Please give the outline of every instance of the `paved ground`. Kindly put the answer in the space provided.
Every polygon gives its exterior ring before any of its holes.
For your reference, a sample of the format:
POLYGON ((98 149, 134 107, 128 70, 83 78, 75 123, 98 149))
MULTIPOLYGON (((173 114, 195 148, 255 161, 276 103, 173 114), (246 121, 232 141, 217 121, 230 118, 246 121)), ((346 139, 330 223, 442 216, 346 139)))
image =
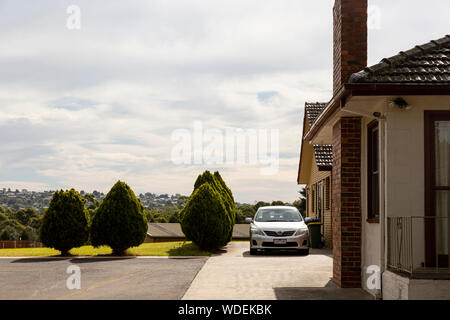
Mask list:
POLYGON ((352 299, 371 299, 371 296, 359 289, 341 289, 331 283, 332 271, 332 262, 331 251, 319 250, 312 250, 310 256, 300 256, 288 254, 249 256, 249 242, 234 242, 229 244, 222 253, 211 257, 205 264, 192 283, 183 298, 188 300, 219 299, 244 300, 271 300, 275 299, 288 300, 298 300, 329 299, 333 300, 352 299))
POLYGON ((205 262, 206 258, 187 259, 173 258, 83 258, 79 259, 63 258, 0 258, 0 300, 15 299, 163 299, 173 300, 181 298, 192 281, 205 262), (66 286, 67 278, 71 275, 66 273, 68 266, 74 264, 79 266, 81 271, 81 290, 69 290, 66 286))

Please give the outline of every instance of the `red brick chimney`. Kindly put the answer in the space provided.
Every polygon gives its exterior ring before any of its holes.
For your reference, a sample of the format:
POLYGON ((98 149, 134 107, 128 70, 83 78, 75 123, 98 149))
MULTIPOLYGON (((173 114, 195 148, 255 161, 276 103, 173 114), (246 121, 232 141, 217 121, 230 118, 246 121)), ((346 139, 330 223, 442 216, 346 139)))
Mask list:
POLYGON ((347 83, 351 75, 364 69, 367 65, 367 12, 368 4, 367 0, 335 0, 334 13, 334 73, 333 90, 335 95, 343 84, 347 83))

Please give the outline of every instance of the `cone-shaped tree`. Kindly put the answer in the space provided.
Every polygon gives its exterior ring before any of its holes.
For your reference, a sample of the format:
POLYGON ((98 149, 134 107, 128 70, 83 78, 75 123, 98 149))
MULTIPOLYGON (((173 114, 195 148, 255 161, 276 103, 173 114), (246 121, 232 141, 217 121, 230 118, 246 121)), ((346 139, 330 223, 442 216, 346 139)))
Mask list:
POLYGON ((148 226, 143 206, 130 187, 124 182, 118 181, 111 189, 96 211, 92 219, 91 230, 91 242, 94 247, 105 245, 109 246, 113 249, 113 253, 117 255, 123 254, 125 250, 131 247, 138 246, 143 243, 146 237, 148 226))
POLYGON ((218 171, 216 171, 213 176, 216 183, 219 186, 220 192, 226 204, 227 210, 231 220, 232 226, 225 244, 232 240, 233 227, 235 223, 237 210, 231 190, 228 187, 218 171))
POLYGON ((88 239, 89 232, 86 218, 87 212, 84 206, 84 203, 79 193, 73 189, 66 191, 57 191, 54 193, 48 208, 43 218, 40 230, 40 237, 41 241, 44 245, 61 251, 61 255, 67 255, 70 249, 84 245, 88 239))
POLYGON ((181 225, 183 232, 189 240, 191 240, 203 250, 213 250, 221 247, 228 237, 230 226, 232 229, 231 221, 221 197, 217 191, 206 181, 194 191, 186 205, 183 209, 181 215, 181 225))

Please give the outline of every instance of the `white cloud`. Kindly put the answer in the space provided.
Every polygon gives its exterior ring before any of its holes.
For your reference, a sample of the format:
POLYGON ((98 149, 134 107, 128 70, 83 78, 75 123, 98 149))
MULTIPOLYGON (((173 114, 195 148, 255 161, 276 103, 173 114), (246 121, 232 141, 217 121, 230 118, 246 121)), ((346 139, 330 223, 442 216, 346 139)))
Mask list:
MULTIPOLYGON (((28 188, 45 188, 74 187, 78 189, 107 191, 117 179, 126 180, 137 192, 190 193, 196 177, 206 166, 176 166, 171 163, 172 131, 179 128, 192 129, 194 121, 201 120, 209 129, 242 128, 280 129, 280 173, 273 177, 261 176, 258 166, 236 165, 219 168, 239 201, 276 200, 294 201, 298 195, 296 182, 302 127, 303 105, 305 101, 327 101, 331 98, 332 74, 332 0, 321 1, 199 0, 112 1, 82 0, 76 1, 81 9, 81 30, 69 31, 66 27, 68 1, 40 1, 38 6, 5 0, 0 3, 0 69, 0 141, 3 149, 0 155, 0 179, 6 187, 20 181, 30 181, 28 188)), ((371 63, 420 43, 444 36, 448 25, 447 14, 450 4, 435 0, 428 1, 425 7, 421 1, 391 1, 371 0, 372 4, 379 5, 382 19, 381 28, 370 32, 369 59, 371 63), (408 6, 408 16, 398 17, 397 10, 408 6), (433 19, 422 19, 431 11, 433 19)))

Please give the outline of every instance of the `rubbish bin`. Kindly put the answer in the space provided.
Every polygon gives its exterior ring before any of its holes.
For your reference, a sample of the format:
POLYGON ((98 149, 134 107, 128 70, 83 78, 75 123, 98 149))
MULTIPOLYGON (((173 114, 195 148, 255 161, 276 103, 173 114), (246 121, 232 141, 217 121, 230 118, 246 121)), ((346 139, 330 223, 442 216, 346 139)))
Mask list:
POLYGON ((319 222, 312 222, 308 224, 308 226, 310 234, 310 247, 313 248, 322 248, 321 235, 321 225, 323 225, 319 222))

